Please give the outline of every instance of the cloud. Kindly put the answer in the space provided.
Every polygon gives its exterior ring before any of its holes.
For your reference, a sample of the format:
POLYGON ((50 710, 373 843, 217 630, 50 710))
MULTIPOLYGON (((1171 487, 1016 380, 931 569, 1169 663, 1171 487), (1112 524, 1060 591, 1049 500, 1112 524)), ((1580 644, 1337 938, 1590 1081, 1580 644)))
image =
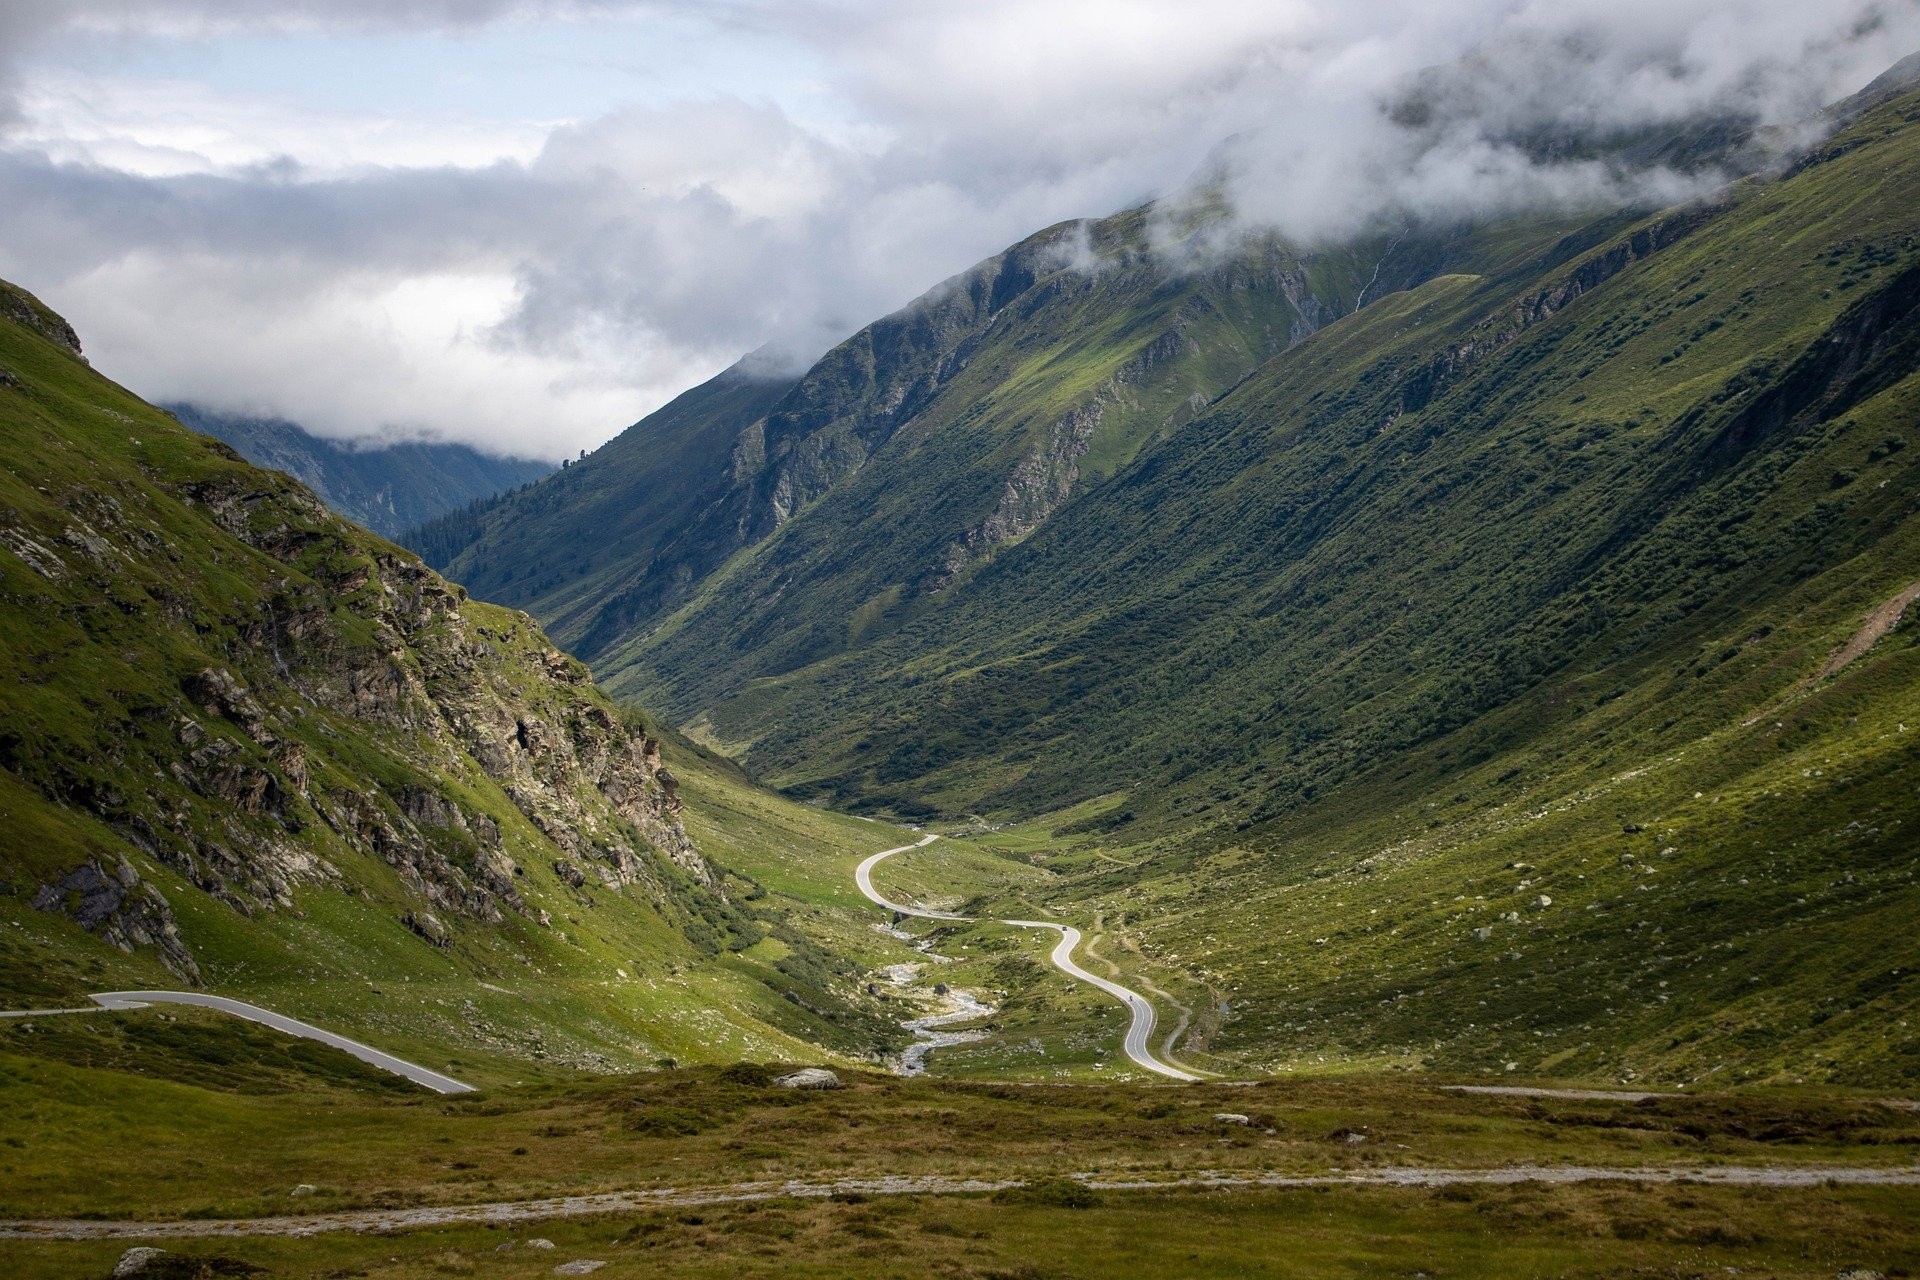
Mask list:
POLYGON ((1662 0, 1344 0, 935 0, 907 7, 873 0, 740 0, 728 5, 270 0, 243 7, 207 0, 94 0, 70 5, 18 0, 0 10, 0 61, 19 68, 19 106, 0 149, 0 269, 70 313, 100 366, 149 396, 279 413, 331 435, 418 434, 556 458, 593 443, 752 348, 793 366, 939 280, 1043 226, 1183 189, 1198 172, 1221 186, 1243 225, 1314 243, 1417 217, 1451 218, 1535 205, 1676 200, 1724 176, 1684 155, 1632 152, 1636 141, 1709 116, 1787 130, 1920 44, 1920 9, 1908 0, 1662 0), (667 21, 716 49, 772 50, 809 71, 752 93, 657 96, 559 122, 440 111, 428 96, 413 115, 347 111, 194 82, 33 61, 49 39, 220 40, 263 30, 298 38, 385 39, 378 32, 451 32, 454 59, 484 24, 573 24, 585 42, 617 42, 627 23, 667 21))
POLYGON ((1866 2, 1820 6, 1707 3, 1563 3, 1522 7, 1447 61, 1433 62, 1436 35, 1421 26, 1366 42, 1364 69, 1344 59, 1271 86, 1276 92, 1246 114, 1259 122, 1222 149, 1227 194, 1243 219, 1309 242, 1336 239, 1372 222, 1480 216, 1525 208, 1670 203, 1711 188, 1786 147, 1809 140, 1821 105, 1859 85, 1920 42, 1914 6, 1866 2), (1660 145, 1689 129, 1723 144, 1722 153, 1660 145), (1745 133, 1751 145, 1723 150, 1727 139, 1745 133))

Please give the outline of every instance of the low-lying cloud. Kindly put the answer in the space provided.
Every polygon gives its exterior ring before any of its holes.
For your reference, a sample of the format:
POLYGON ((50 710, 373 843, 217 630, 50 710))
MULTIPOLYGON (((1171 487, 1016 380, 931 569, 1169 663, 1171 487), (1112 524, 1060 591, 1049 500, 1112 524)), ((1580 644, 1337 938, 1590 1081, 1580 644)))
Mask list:
POLYGON ((1198 174, 1221 185, 1241 224, 1316 244, 1411 218, 1467 216, 1543 204, 1664 203, 1725 179, 1715 167, 1636 143, 1682 124, 1728 120, 1775 145, 1920 42, 1920 9, 1905 0, 1845 0, 1831 5, 1720 0, 1386 3, 1382 0, 1191 0, 1187 3, 956 0, 905 7, 855 0, 682 9, 656 4, 260 3, 244 10, 200 0, 51 5, 32 0, 0 11, 0 52, 20 107, 0 149, 0 269, 70 314, 102 368, 149 397, 285 415, 328 435, 417 435, 554 458, 595 443, 747 350, 769 346, 795 365, 942 278, 1042 226, 1180 190, 1198 174), (343 141, 366 127, 287 108, 264 136, 260 104, 174 89, 168 102, 205 102, 163 127, 137 110, 157 88, 35 69, 35 50, 84 28, 130 42, 221 38, 237 29, 466 31, 488 22, 598 22, 619 13, 676 13, 711 39, 787 48, 829 71, 800 101, 735 93, 628 105, 562 124, 394 119, 358 158, 343 141), (459 162, 424 163, 436 144, 437 137, 459 162))

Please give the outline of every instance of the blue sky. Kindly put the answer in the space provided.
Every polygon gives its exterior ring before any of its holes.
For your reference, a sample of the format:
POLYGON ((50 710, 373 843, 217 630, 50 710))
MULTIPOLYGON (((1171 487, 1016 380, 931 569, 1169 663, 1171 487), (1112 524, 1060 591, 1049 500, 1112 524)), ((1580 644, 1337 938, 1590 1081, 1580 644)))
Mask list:
POLYGON ((1408 217, 1474 215, 1530 203, 1676 199, 1715 179, 1534 162, 1503 141, 1516 122, 1641 123, 1725 110, 1791 129, 1920 43, 1917 0, 942 0, 17 0, 0 15, 0 270, 75 322, 97 365, 149 398, 290 417, 325 435, 454 438, 497 451, 557 458, 601 442, 673 395, 763 346, 796 369, 865 323, 1037 228, 1178 190, 1195 171, 1223 172, 1238 234, 1273 230, 1309 247, 1408 217), (1472 52, 1485 55, 1455 117, 1418 134, 1392 124, 1381 108, 1420 70, 1472 52))
POLYGON ((173 38, 65 32, 35 50, 34 65, 42 71, 155 80, 190 80, 231 98, 280 98, 316 112, 387 113, 396 116, 460 115, 502 121, 579 119, 625 106, 720 94, 780 100, 792 109, 829 116, 828 68, 812 51, 764 32, 715 24, 685 13, 640 12, 617 17, 509 19, 466 30, 287 30, 190 34, 173 38))

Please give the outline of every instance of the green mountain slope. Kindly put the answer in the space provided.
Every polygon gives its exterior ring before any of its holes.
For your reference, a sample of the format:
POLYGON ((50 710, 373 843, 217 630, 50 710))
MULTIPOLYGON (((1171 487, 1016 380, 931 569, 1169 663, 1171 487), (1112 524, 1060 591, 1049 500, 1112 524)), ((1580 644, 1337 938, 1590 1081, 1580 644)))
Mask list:
MULTIPOLYGON (((192 432, 89 370, 70 329, 33 298, 0 286, 0 636, 0 1007, 70 1005, 96 989, 203 984, 487 1080, 547 1065, 598 1070, 676 1060, 869 1053, 903 1037, 860 993, 850 964, 793 926, 802 904, 715 867, 687 833, 680 781, 721 800, 742 788, 679 747, 680 774, 664 766, 657 733, 596 691, 584 666, 556 651, 527 616, 471 600, 402 551, 330 514, 303 488, 192 432), (777 937, 775 959, 752 950, 777 937)), ((828 820, 776 807, 745 832, 703 815, 687 818, 744 864, 770 843, 830 837, 828 820)), ((872 827, 840 820, 871 843, 872 827)))
POLYGON ((538 600, 549 626, 575 634, 598 625, 601 615, 624 617, 684 596, 687 584, 736 549, 740 542, 722 532, 689 534, 732 488, 735 439, 789 389, 792 379, 764 376, 744 362, 684 394, 588 457, 521 491, 474 504, 402 535, 428 562, 468 584, 482 597, 527 606, 538 600))
POLYGON ((189 404, 162 405, 190 429, 219 438, 257 466, 282 471, 300 481, 335 512, 389 538, 439 516, 539 479, 554 469, 547 464, 526 459, 492 457, 462 445, 407 443, 363 450, 313 436, 292 422, 214 413, 189 404))
MULTIPOLYGON (((1912 1082, 1920 1071, 1914 943, 1920 654, 1900 622, 1920 582, 1920 479, 1910 447, 1920 407, 1920 96, 1884 103, 1779 179, 1742 183, 1718 203, 1658 215, 1524 284, 1472 274, 1437 279, 1326 327, 1058 515, 925 617, 859 650, 725 692, 703 707, 712 730, 790 788, 858 805, 1018 815, 1085 802, 1058 818, 980 840, 1041 861, 1054 876, 1001 905, 1105 923, 1107 952, 1196 1011, 1186 1060, 1225 1069, 1365 1064, 1620 1079, 1912 1082)), ((1007 1010, 1009 1036, 1046 1020, 1007 1010)))
MULTIPOLYGON (((1902 100, 1868 117, 1789 178, 1741 185, 1722 202, 1658 215, 1544 269, 1450 275, 1375 303, 1266 363, 1255 376, 895 630, 815 661, 793 638, 849 621, 786 603, 790 549, 826 503, 726 569, 723 583, 604 666, 615 687, 653 689, 680 713, 698 712, 779 782, 849 800, 891 794, 952 810, 1056 807, 1129 786, 1228 794, 1242 814, 1269 815, 1385 756, 1464 724, 1551 676, 1616 661, 1768 599, 1877 545, 1898 546, 1904 464, 1897 412, 1871 426, 1854 411, 1908 375, 1915 145, 1902 100)), ((890 549, 853 537, 834 540, 850 565, 887 559, 890 549)))
MULTIPOLYGON (((1117 372, 1214 280, 1239 277, 1270 245, 1158 291, 1144 262, 1038 280, 998 310, 946 389, 889 433, 836 435, 857 463, 825 486, 773 487, 767 535, 730 558, 670 614, 585 647, 613 689, 644 694, 793 793, 869 811, 1034 821, 980 842, 1020 861, 998 890, 969 873, 970 909, 1028 918, 1051 908, 1104 931, 1115 963, 1186 1003, 1185 1060, 1226 1070, 1368 1063, 1616 1078, 1914 1079, 1914 875, 1916 652, 1898 623, 1920 578, 1914 438, 1920 397, 1920 95, 1848 105, 1846 127, 1798 162, 1687 209, 1425 236, 1421 267, 1350 315, 1363 273, 1312 330, 1169 418, 1189 380, 1153 381, 1103 453, 1104 412, 1064 486, 1055 426, 1090 406, 1133 402, 1117 372)), ((992 1062, 1024 1034, 1044 1039, 1056 1010, 1013 999, 999 1041, 947 1052, 949 1071, 992 1062)), ((1245 310, 1185 355, 1192 378, 1249 327, 1245 310)), ((1093 1063, 1091 1038, 1053 1061, 1093 1063)), ((933 851, 913 875, 939 881, 933 851)))
MULTIPOLYGON (((434 522, 406 537, 429 561, 483 595, 535 611, 561 641, 627 690, 652 687, 644 638, 671 611, 694 598, 721 600, 698 640, 744 654, 743 665, 706 673, 721 681, 807 662, 893 627, 1037 527, 1076 494, 1179 425, 1266 359, 1367 297, 1453 269, 1494 270, 1555 246, 1580 219, 1544 219, 1487 232, 1454 229, 1389 235, 1318 255, 1297 255, 1270 238, 1180 265, 1149 247, 1166 230, 1144 209, 1094 223, 1065 224, 1037 234, 848 339, 795 382, 753 378, 744 365, 685 395, 586 460, 519 493, 434 522), (709 581, 737 550, 771 540, 779 549, 756 580, 709 581)), ((1195 247, 1205 244, 1215 220, 1203 210, 1188 214, 1195 247)), ((697 698, 677 676, 658 685, 683 710, 697 698)))

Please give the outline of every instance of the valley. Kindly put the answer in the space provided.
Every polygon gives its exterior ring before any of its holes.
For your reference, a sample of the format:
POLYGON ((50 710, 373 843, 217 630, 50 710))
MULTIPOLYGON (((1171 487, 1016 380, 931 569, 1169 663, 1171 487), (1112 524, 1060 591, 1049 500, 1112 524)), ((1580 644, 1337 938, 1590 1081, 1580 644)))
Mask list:
MULTIPOLYGON (((1161 1076, 1191 1083, 1199 1078, 1156 1059, 1149 1048, 1157 1016, 1153 1004, 1131 989, 1089 973, 1071 959, 1083 936, 1078 929, 1066 924, 1002 919, 998 923, 1019 928, 1054 929, 1062 936, 1049 958, 1051 965, 1074 980, 1093 986, 1118 999, 1128 1011, 1129 1018, 1122 1045, 1126 1057, 1138 1065, 1161 1076)), ((885 899, 872 885, 871 872, 883 859, 925 846, 938 837, 928 836, 913 845, 899 847, 867 857, 856 870, 856 880, 862 893, 876 904, 900 917, 940 920, 962 920, 966 918, 949 913, 929 911, 885 899)))
MULTIPOLYGON (((1744 119, 1527 138, 1523 149, 1665 180, 1439 213, 1399 207, 1317 237, 1244 222, 1227 176, 1026 236, 796 366, 764 347, 557 470, 418 441, 380 461, 271 419, 163 410, 105 375, 47 300, 0 284, 0 1273, 42 1276, 925 1275, 1004 1280, 1101 1275, 1902 1276, 1920 1263, 1920 449, 1920 63, 1909 58, 1859 93, 1771 131, 1744 119)), ((588 347, 502 322, 486 338, 502 365, 588 347)), ((1394 127, 1426 130, 1451 105, 1439 72, 1394 127)))

